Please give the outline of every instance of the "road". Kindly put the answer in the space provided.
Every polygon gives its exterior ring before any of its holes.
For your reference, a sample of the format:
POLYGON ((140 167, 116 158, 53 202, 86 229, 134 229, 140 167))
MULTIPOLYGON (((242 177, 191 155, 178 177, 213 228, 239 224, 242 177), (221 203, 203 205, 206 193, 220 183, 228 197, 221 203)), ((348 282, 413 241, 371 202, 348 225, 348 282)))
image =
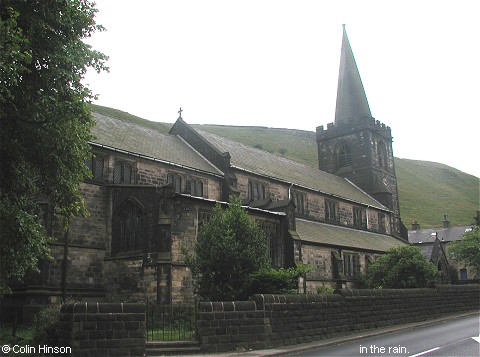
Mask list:
POLYGON ((383 335, 353 341, 332 346, 328 346, 299 353, 287 354, 291 356, 343 356, 347 357, 354 356, 358 357, 369 356, 408 356, 412 357, 453 356, 480 356, 480 345, 478 338, 480 331, 480 315, 474 315, 436 323, 410 330, 405 330, 383 335), (477 336, 477 340, 471 338, 477 336))

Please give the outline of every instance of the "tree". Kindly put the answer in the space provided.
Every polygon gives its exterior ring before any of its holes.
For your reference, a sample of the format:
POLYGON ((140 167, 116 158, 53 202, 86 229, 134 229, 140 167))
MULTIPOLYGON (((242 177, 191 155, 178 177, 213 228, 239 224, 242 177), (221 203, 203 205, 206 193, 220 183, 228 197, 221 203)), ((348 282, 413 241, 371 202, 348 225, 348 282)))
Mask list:
POLYGON ((454 261, 458 262, 462 262, 471 267, 475 270, 477 277, 480 277, 480 227, 477 226, 473 229, 469 231, 464 232, 461 240, 449 243, 448 248, 449 255, 454 261))
POLYGON ((90 67, 97 71, 108 70, 105 65, 107 57, 81 41, 102 28, 94 22, 95 11, 94 4, 87 0, 0 0, 0 200, 0 218, 2 226, 0 232, 0 295, 9 291, 7 280, 21 279, 29 269, 36 270, 39 259, 46 258, 49 254, 48 243, 50 239, 37 216, 40 212, 37 202, 39 197, 44 197, 55 210, 55 215, 67 223, 72 216, 87 213, 79 189, 79 183, 89 174, 84 164, 90 154, 89 141, 91 137, 90 130, 94 124, 90 109, 90 102, 94 97, 89 89, 80 82, 90 67))
POLYGON ((279 153, 283 156, 286 154, 287 150, 287 149, 283 147, 279 149, 279 153))
POLYGON ((419 288, 426 287, 432 284, 438 272, 434 264, 426 260, 418 247, 410 246, 402 246, 390 250, 385 254, 379 257, 367 268, 366 275, 366 281, 369 288, 419 288))
POLYGON ((242 300, 248 298, 248 291, 249 279, 252 274, 261 270, 270 268, 270 261, 267 251, 266 238, 261 229, 249 218, 238 197, 232 196, 228 207, 224 210, 219 203, 215 207, 211 219, 203 225, 199 231, 192 256, 185 251, 187 265, 191 269, 197 292, 204 300, 219 301, 242 300))

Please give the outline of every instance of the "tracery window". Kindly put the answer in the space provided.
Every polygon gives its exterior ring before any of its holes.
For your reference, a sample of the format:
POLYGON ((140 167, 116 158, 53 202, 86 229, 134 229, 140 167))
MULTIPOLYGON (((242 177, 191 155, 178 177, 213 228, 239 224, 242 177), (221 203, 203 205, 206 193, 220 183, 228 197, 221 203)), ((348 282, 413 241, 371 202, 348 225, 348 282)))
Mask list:
POLYGON ((92 174, 92 179, 96 181, 101 181, 103 180, 103 176, 104 160, 102 157, 98 156, 94 157, 92 157, 86 160, 85 164, 89 170, 92 174))
POLYGON ((278 229, 278 224, 275 222, 260 221, 260 227, 265 234, 267 241, 266 240, 267 245, 267 249, 269 257, 273 264, 275 261, 275 247, 274 242, 277 235, 278 229))
POLYGON ((265 185, 262 184, 257 182, 253 181, 250 180, 248 184, 248 197, 254 200, 265 199, 266 197, 266 190, 265 185))
POLYGON ((132 199, 128 199, 118 210, 113 219, 112 230, 112 253, 115 254, 121 252, 137 250, 141 248, 141 243, 143 236, 143 211, 141 205, 132 199))
POLYGON ((167 184, 172 184, 176 193, 181 193, 182 191, 182 179, 180 175, 176 174, 168 173, 167 176, 167 184))
POLYGON ((338 161, 339 167, 351 166, 352 162, 351 150, 349 146, 347 144, 343 144, 339 149, 338 156, 338 161))
POLYGON ((353 210, 353 222, 354 226, 363 228, 364 225, 363 220, 363 213, 362 209, 358 207, 354 207, 353 210))
POLYGON ((359 259, 358 255, 354 254, 343 254, 344 271, 344 275, 347 277, 353 277, 357 275, 357 270, 358 272, 360 268, 359 263, 359 259))
POLYGON ((386 151, 383 142, 378 142, 377 145, 377 153, 378 163, 379 167, 384 168, 386 168, 386 151))
POLYGON ((335 202, 329 200, 325 200, 325 220, 328 221, 335 222, 337 221, 336 206, 335 202))
POLYGON ((187 184, 186 191, 193 196, 199 197, 203 197, 203 183, 200 179, 196 179, 192 178, 188 180, 187 179, 187 184))
POLYGON ((382 232, 386 232, 386 230, 385 215, 380 213, 378 215, 378 222, 379 230, 382 232))
POLYGON ((293 193, 293 198, 295 206, 295 212, 300 215, 306 214, 305 213, 305 202, 304 195, 300 193, 294 192, 293 193))
POLYGON ((115 161, 114 168, 114 175, 113 179, 114 183, 118 183, 131 184, 132 182, 132 165, 124 161, 115 161))

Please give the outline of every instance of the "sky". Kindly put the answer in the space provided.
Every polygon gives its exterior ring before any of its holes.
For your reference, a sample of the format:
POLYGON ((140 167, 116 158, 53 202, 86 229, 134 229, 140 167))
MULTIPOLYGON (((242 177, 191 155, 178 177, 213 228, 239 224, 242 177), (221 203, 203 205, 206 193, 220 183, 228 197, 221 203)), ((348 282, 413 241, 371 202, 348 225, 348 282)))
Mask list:
POLYGON ((227 1, 193 0, 157 1, 95 0, 98 11, 95 21, 105 27, 107 31, 95 33, 87 42, 95 49, 109 56, 110 73, 89 72, 84 81, 99 99, 94 103, 122 110, 153 121, 173 123, 181 106, 183 119, 190 124, 213 124, 286 128, 314 131, 316 127, 334 121, 337 86, 343 23, 346 29, 373 116, 392 128, 394 156, 401 158, 439 162, 480 177, 479 151, 480 57, 479 23, 480 3, 476 0, 436 1, 353 1, 259 0, 227 1))

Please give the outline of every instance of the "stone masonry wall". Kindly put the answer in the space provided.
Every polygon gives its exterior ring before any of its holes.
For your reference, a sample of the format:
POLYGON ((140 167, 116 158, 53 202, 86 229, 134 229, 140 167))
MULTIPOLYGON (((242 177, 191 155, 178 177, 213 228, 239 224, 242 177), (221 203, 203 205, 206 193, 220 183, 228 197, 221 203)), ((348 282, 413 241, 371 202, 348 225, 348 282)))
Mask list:
POLYGON ((145 305, 137 303, 76 303, 63 305, 61 309, 61 318, 62 322, 58 345, 71 347, 73 356, 77 357, 84 356, 144 356, 145 352, 145 305))
POLYGON ((197 330, 203 352, 209 353, 236 350, 263 349, 308 342, 350 334, 360 331, 398 324, 409 323, 433 319, 445 314, 479 310, 480 304, 480 285, 468 285, 460 286, 446 285, 431 289, 360 290, 352 289, 337 290, 335 295, 255 295, 252 301, 245 302, 229 302, 199 303, 197 322, 197 330))

